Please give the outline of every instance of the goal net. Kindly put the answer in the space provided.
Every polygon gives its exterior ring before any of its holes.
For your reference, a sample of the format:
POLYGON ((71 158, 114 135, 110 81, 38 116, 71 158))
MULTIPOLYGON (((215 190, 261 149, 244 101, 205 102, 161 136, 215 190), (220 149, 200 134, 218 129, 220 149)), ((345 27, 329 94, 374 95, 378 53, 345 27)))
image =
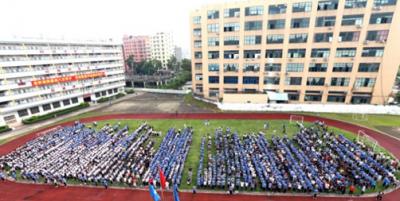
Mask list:
POLYGON ((291 124, 294 123, 299 123, 303 124, 304 118, 304 116, 298 115, 290 115, 290 119, 289 119, 291 124))
POLYGON ((362 113, 353 113, 352 118, 353 120, 358 121, 368 121, 368 114, 362 113))
POLYGON ((370 136, 362 130, 359 130, 357 136, 357 141, 360 142, 364 143, 365 145, 370 146, 375 150, 378 144, 378 141, 374 139, 374 138, 370 136))

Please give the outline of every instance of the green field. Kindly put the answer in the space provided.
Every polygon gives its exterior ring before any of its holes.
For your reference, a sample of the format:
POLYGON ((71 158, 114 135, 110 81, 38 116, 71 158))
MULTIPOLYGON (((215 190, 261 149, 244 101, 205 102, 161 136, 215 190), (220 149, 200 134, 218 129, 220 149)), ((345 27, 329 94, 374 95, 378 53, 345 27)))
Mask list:
MULTIPOLYGON (((285 120, 269 120, 269 130, 264 130, 263 125, 266 120, 210 120, 210 126, 205 126, 203 120, 135 120, 117 120, 99 121, 97 128, 101 128, 107 123, 113 125, 119 122, 123 125, 128 125, 130 132, 134 131, 141 123, 146 122, 153 126, 154 130, 163 132, 161 137, 151 137, 155 142, 155 148, 158 148, 165 134, 169 128, 183 129, 185 125, 193 127, 194 133, 191 147, 185 163, 184 172, 182 177, 181 188, 184 189, 191 189, 196 184, 196 180, 198 167, 198 162, 200 155, 201 138, 204 136, 210 135, 214 138, 214 132, 216 128, 221 127, 225 128, 227 127, 231 128, 231 131, 237 131, 240 137, 241 136, 249 133, 261 131, 265 133, 267 138, 270 139, 272 135, 282 135, 282 127, 284 123, 286 126, 287 135, 290 139, 298 131, 298 127, 294 124, 290 124, 290 122, 285 120), (193 167, 193 173, 192 184, 186 184, 188 168, 193 167)), ((349 139, 353 139, 356 137, 354 134, 332 127, 329 130, 342 134, 349 139)), ((383 152, 389 154, 386 150, 379 146, 375 151, 383 152)), ((382 189, 381 185, 379 185, 375 191, 378 191, 382 189)), ((310 123, 304 123, 305 126, 310 126, 310 123)), ((207 157, 205 157, 205 162, 207 161, 207 157)), ((91 127, 91 124, 87 125, 91 127)), ((215 151, 213 146, 213 152, 215 151)))

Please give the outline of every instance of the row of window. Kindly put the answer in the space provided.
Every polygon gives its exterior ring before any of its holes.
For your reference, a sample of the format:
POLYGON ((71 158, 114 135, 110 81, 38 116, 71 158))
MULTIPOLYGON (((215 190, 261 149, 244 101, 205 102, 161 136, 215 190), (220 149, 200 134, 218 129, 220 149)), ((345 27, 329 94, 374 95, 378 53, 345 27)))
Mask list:
MULTIPOLYGON (((361 53, 361 57, 382 57, 384 53, 384 47, 364 47, 361 53)), ((312 48, 310 58, 328 58, 330 55, 330 48, 312 48)), ((335 57, 356 57, 356 48, 337 48, 335 57)), ((288 49, 287 54, 287 58, 304 58, 308 55, 306 49, 288 49)), ((283 58, 283 49, 267 49, 265 52, 265 58, 283 58)), ((243 58, 250 59, 261 59, 261 50, 243 50, 243 58)), ((227 50, 223 52, 223 59, 239 59, 240 55, 239 54, 239 50, 227 50)), ((220 51, 208 51, 208 59, 220 59, 220 51)), ((194 52, 195 59, 202 59, 202 52, 194 52)))
MULTIPOLYGON (((368 31, 365 41, 371 41, 386 42, 390 30, 374 30, 372 31, 368 31)), ((339 32, 338 42, 355 42, 359 41, 360 31, 353 31, 351 32, 339 32)), ((288 37, 288 43, 308 43, 308 33, 297 33, 295 34, 290 34, 288 37)), ((326 42, 333 42, 333 32, 329 32, 327 33, 315 33, 313 42, 317 43, 326 42)), ((244 45, 257 45, 262 44, 262 35, 244 35, 244 45)), ((266 36, 266 44, 280 44, 284 43, 284 34, 272 34, 266 36)), ((235 45, 240 45, 240 36, 225 36, 223 43, 224 46, 235 45)), ((208 37, 208 47, 215 47, 220 46, 220 41, 219 37, 208 37)), ((202 48, 202 40, 194 40, 194 48, 202 48)))
MULTIPOLYGON (((393 12, 388 12, 386 13, 376 13, 372 14, 369 20, 369 24, 391 24, 393 16, 393 12)), ((344 15, 341 22, 341 26, 354 26, 352 25, 361 26, 363 23, 364 15, 344 15)), ((316 18, 315 27, 331 27, 335 26, 336 22, 336 16, 322 16, 316 18)), ((308 28, 310 25, 310 18, 292 18, 290 22, 290 28, 294 29, 299 28, 308 28)), ((254 31, 263 29, 263 20, 253 20, 251 21, 244 21, 244 31, 254 31)), ((272 20, 268 20, 267 25, 267 30, 285 29, 286 19, 276 19, 272 20)), ((230 23, 225 23, 223 26, 223 32, 236 32, 240 30, 240 23, 236 22, 232 22, 230 23)), ((219 25, 218 23, 211 23, 207 25, 207 31, 211 33, 215 33, 220 32, 219 25)))
MULTIPOLYGON (((330 10, 337 10, 339 6, 339 0, 320 0, 317 5, 317 11, 330 10)), ((303 1, 305 2, 292 3, 292 13, 307 12, 311 12, 312 8, 312 1, 303 1)), ((287 4, 277 4, 275 5, 269 5, 267 9, 268 9, 268 15, 285 14, 287 11, 287 4)), ((264 6, 262 5, 253 6, 245 7, 245 13, 244 11, 245 16, 258 16, 264 14, 264 6)), ((367 4, 367 0, 346 0, 344 5, 345 9, 360 8, 365 8, 367 4)), ((228 8, 223 11, 224 18, 240 17, 240 8, 228 8)), ((387 6, 395 5, 397 2, 397 0, 374 0, 374 7, 387 6)), ((220 19, 220 10, 207 10, 207 19, 220 19)), ((192 20, 196 23, 201 23, 198 15, 192 20)))
MULTIPOLYGON (((29 108, 30 114, 29 114, 28 109, 24 109, 17 111, 19 117, 24 117, 30 115, 34 115, 35 114, 40 113, 39 105, 35 107, 29 108)), ((42 105, 42 109, 44 112, 48 111, 52 109, 56 109, 61 107, 60 101, 59 101, 51 103, 42 105)), ((78 99, 76 96, 75 98, 62 100, 63 106, 67 106, 71 104, 76 104, 78 103, 78 99)))
MULTIPOLYGON (((358 67, 358 72, 378 72, 380 67, 380 63, 360 63, 358 67)), ((332 72, 352 72, 353 67, 353 63, 334 63, 332 70, 332 72)), ((327 72, 328 67, 328 63, 310 63, 308 68, 308 72, 327 72)), ((288 63, 286 67, 286 72, 304 72, 304 63, 288 63)), ((281 63, 266 63, 264 67, 264 72, 281 72, 281 63)), ((243 72, 260 72, 260 64, 252 63, 245 63, 243 66, 243 72)), ((239 72, 239 64, 235 63, 224 63, 223 68, 224 72, 239 72)), ((219 64, 215 63, 210 63, 208 66, 208 72, 219 72, 220 68, 219 69, 219 64)), ((199 65, 195 65, 196 70, 201 70, 201 64, 199 65)))

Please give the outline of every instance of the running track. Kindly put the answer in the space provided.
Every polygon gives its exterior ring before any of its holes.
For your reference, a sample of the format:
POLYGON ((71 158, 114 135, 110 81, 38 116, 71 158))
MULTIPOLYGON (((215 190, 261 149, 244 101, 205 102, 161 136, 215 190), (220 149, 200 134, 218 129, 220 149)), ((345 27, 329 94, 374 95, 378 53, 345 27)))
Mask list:
MULTIPOLYGON (((26 184, 7 181, 5 182, 0 182, 0 201, 21 201, 25 200, 46 201, 115 201, 143 201, 151 200, 149 193, 145 190, 115 189, 108 189, 89 187, 61 187, 57 188, 47 185, 26 184)), ((248 113, 225 113, 209 114, 203 113, 201 114, 119 114, 106 115, 81 119, 81 122, 88 122, 112 119, 284 119, 286 120, 290 118, 290 114, 286 113, 270 113, 266 114, 258 113, 254 114, 248 113)), ((312 200, 311 196, 286 196, 236 195, 231 196, 222 194, 210 193, 199 193, 195 195, 182 192, 179 197, 183 201, 239 201, 243 200, 260 201, 299 201, 312 200)), ((379 144, 391 152, 398 158, 400 158, 400 141, 388 136, 367 128, 341 121, 320 117, 303 115, 305 121, 311 122, 317 120, 325 121, 330 126, 332 126, 356 133, 361 129, 380 143, 379 144)), ((44 131, 56 126, 51 126, 24 136, 0 146, 0 155, 6 154, 14 150, 28 141, 38 136, 44 131)), ((336 201, 359 200, 365 201, 370 200, 376 200, 375 197, 319 197, 318 200, 336 201)), ((400 189, 383 196, 385 201, 400 201, 400 189)), ((172 197, 170 193, 164 193, 165 198, 164 201, 173 201, 172 197)), ((67 122, 59 125, 63 126, 71 124, 74 122, 67 122)))

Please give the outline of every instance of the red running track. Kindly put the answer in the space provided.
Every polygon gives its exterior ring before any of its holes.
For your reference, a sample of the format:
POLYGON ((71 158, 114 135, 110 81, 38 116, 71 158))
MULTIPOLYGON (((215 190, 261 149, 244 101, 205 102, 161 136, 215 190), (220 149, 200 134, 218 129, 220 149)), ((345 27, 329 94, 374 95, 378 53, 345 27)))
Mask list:
MULTIPOLYGON (((5 181, 7 182, 0 182, 0 201, 20 201, 24 200, 47 201, 57 200, 62 201, 120 201, 140 201, 151 200, 149 193, 145 190, 115 189, 108 189, 89 187, 62 187, 56 188, 49 185, 27 184, 5 181)), ((92 117, 81 119, 81 122, 88 122, 112 119, 285 119, 289 119, 291 114, 287 113, 269 113, 265 114, 259 113, 252 114, 248 113, 225 113, 209 114, 204 113, 200 114, 117 114, 92 117)), ((292 201, 298 201, 313 200, 310 196, 286 196, 279 195, 275 196, 247 195, 242 194, 230 196, 230 195, 211 193, 199 193, 195 195, 188 193, 180 193, 180 197, 182 201, 238 201, 242 200, 261 201, 285 201, 290 199, 292 201)), ((380 143, 379 144, 391 152, 398 158, 400 158, 400 141, 386 135, 370 129, 342 121, 313 116, 304 115, 304 121, 312 122, 318 120, 324 121, 330 126, 341 128, 341 129, 356 133, 361 129, 380 143)), ((56 126, 51 126, 24 136, 0 146, 0 155, 6 154, 12 151, 51 128, 56 126)), ((317 199, 321 200, 336 201, 361 200, 365 201, 370 200, 377 200, 373 197, 348 197, 321 197, 317 199)), ((400 201, 400 189, 383 196, 385 201, 400 201)), ((164 193, 165 197, 164 201, 173 201, 172 197, 170 193, 164 193)), ((57 125, 62 126, 71 124, 74 122, 69 122, 57 125)))

